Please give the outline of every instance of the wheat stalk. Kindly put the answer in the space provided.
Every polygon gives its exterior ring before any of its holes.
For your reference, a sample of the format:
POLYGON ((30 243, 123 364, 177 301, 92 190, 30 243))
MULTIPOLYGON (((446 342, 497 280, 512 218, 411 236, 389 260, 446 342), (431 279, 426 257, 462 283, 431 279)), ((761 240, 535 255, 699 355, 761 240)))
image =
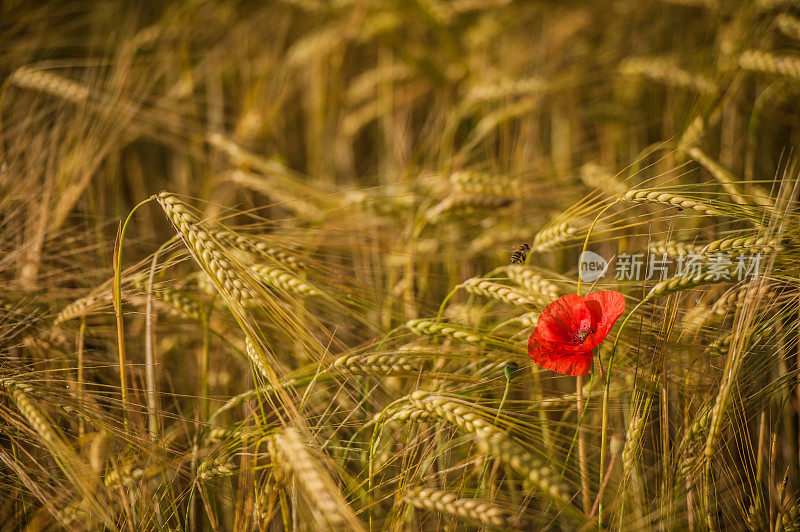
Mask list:
MULTIPOLYGON (((317 205, 306 199, 310 196, 302 189, 295 191, 294 180, 287 186, 286 181, 275 176, 284 175, 285 170, 279 167, 270 172, 265 168, 266 176, 238 169, 230 171, 227 176, 230 181, 246 188, 266 195, 272 198, 282 206, 303 218, 314 219, 320 216, 322 210, 317 205)), ((235 151, 230 154, 234 160, 238 160, 239 151, 235 151)), ((242 164, 253 164, 253 159, 247 157, 242 164)), ((268 161, 262 164, 272 162, 268 161)))
POLYGON ((58 449, 65 447, 65 445, 53 424, 34 404, 28 394, 32 391, 32 387, 23 383, 6 382, 5 387, 7 392, 14 402, 22 415, 27 419, 31 426, 50 447, 58 449))
POLYGON ((707 461, 707 468, 710 468, 711 458, 715 455, 722 428, 722 421, 726 413, 731 394, 736 382, 748 345, 752 345, 759 340, 758 336, 751 333, 753 323, 756 318, 755 310, 764 296, 766 282, 762 281, 755 283, 751 283, 747 294, 741 306, 743 310, 738 313, 732 336, 730 347, 727 354, 724 372, 714 404, 710 412, 708 436, 705 443, 704 454, 707 461))
POLYGON ((67 305, 57 314, 54 320, 54 324, 58 325, 86 315, 100 304, 107 304, 111 302, 111 294, 109 290, 98 294, 91 294, 82 298, 78 299, 67 305))
POLYGON ((679 140, 678 145, 680 150, 684 151, 698 142, 705 132, 706 128, 706 122, 702 115, 698 115, 691 121, 682 134, 679 140))
POLYGON ((701 245, 693 244, 672 240, 662 240, 649 243, 648 248, 650 253, 658 255, 665 254, 669 256, 680 256, 699 255, 705 247, 701 245))
POLYGON ((738 179, 729 170, 706 154, 699 147, 693 146, 686 150, 689 156, 696 160, 701 165, 721 184, 723 188, 737 204, 746 205, 750 203, 750 199, 754 200, 757 204, 768 207, 773 207, 774 205, 768 195, 759 188, 756 194, 746 195, 737 183, 738 179))
POLYGON ((733 236, 710 242, 703 247, 701 252, 705 254, 724 251, 741 252, 747 252, 751 254, 781 252, 784 248, 780 239, 766 236, 751 235, 747 236, 733 236))
POLYGON ((469 89, 465 97, 465 101, 470 105, 513 97, 528 96, 548 90, 553 85, 544 79, 539 77, 531 77, 522 79, 503 79, 488 83, 483 83, 475 85, 469 89))
POLYGON ((87 87, 58 75, 28 67, 21 67, 12 73, 9 79, 13 83, 19 87, 31 89, 53 95, 75 103, 83 103, 90 97, 91 93, 87 87))
POLYGON ((406 357, 388 354, 356 355, 351 355, 338 356, 333 362, 330 367, 341 370, 346 370, 359 373, 375 373, 383 375, 393 373, 418 373, 419 367, 411 362, 413 361, 406 357))
POLYGON ((582 182, 587 186, 593 189, 602 189, 612 193, 622 194, 626 191, 627 187, 623 181, 619 180, 617 176, 600 165, 593 163, 586 163, 581 167, 579 175, 582 182))
POLYGON ((302 268, 306 266, 304 262, 298 257, 284 250, 271 246, 266 242, 250 235, 241 234, 232 231, 215 228, 208 228, 208 232, 216 239, 242 251, 267 258, 273 259, 283 265, 293 268, 302 268))
POLYGON ((540 312, 538 311, 531 311, 516 317, 515 321, 520 324, 523 328, 534 327, 537 325, 540 312))
POLYGON ((682 444, 682 453, 681 470, 690 483, 694 485, 694 477, 697 471, 699 464, 699 459, 703 445, 707 437, 708 433, 711 410, 710 406, 704 405, 698 412, 685 432, 682 444))
POLYGON ((521 306, 530 306, 538 304, 536 299, 514 288, 480 278, 472 278, 465 281, 460 285, 468 292, 472 294, 485 296, 500 301, 514 305, 521 306))
POLYGON ((622 451, 621 456, 623 468, 623 481, 627 483, 635 471, 638 459, 641 451, 642 441, 646 424, 646 414, 635 413, 630 418, 626 432, 624 445, 622 451))
MULTIPOLYGON (((748 297, 753 297, 753 291, 754 287, 747 283, 746 285, 730 290, 718 298, 711 306, 711 311, 719 315, 727 314, 730 310, 740 308, 746 301, 748 297)), ((767 300, 773 300, 777 294, 773 284, 766 282, 757 284, 755 297, 765 298, 767 300)))
POLYGON ((484 195, 462 194, 452 194, 425 212, 424 217, 431 222, 437 222, 445 215, 468 215, 480 210, 493 209, 499 209, 507 206, 511 204, 513 200, 508 198, 484 195))
POLYGON ((209 480, 217 477, 229 475, 233 473, 236 467, 233 456, 225 455, 205 460, 198 465, 197 472, 198 477, 203 480, 209 480))
POLYGON ((393 408, 386 409, 380 412, 373 417, 372 423, 379 425, 391 422, 402 422, 409 421, 417 423, 429 421, 433 416, 430 411, 418 409, 414 405, 402 404, 393 408))
POLYGON ((563 505, 569 505, 570 498, 567 488, 553 471, 546 466, 543 461, 533 456, 503 431, 484 419, 482 415, 469 405, 444 396, 434 395, 418 389, 407 397, 408 402, 419 409, 425 410, 438 417, 473 435, 478 446, 508 465, 542 493, 563 505))
POLYGON ((264 356, 260 350, 255 348, 255 346, 248 335, 245 338, 245 350, 247 354, 254 366, 261 375, 269 381, 271 379, 272 373, 269 367, 269 361, 264 356))
POLYGON ((508 348, 508 344, 484 334, 479 333, 464 327, 428 319, 414 319, 407 322, 406 326, 411 330, 417 334, 429 336, 443 336, 451 338, 460 342, 475 345, 490 345, 498 347, 508 348))
POLYGON ((162 468, 156 468, 146 469, 139 467, 135 467, 133 463, 127 463, 119 467, 110 469, 108 473, 103 480, 105 485, 110 488, 116 488, 120 486, 130 486, 144 478, 157 474, 162 468))
POLYGON ((534 240, 533 250, 541 252, 550 250, 572 239, 577 237, 578 229, 572 226, 566 221, 561 223, 545 227, 535 235, 534 240))
POLYGON ((757 50, 745 50, 739 57, 739 65, 742 69, 759 72, 784 75, 796 79, 800 79, 800 60, 794 57, 780 56, 765 51, 757 50))
POLYGON ((32 387, 25 383, 3 379, 0 384, 9 395, 20 412, 39 436, 58 466, 74 487, 81 495, 86 504, 108 525, 112 522, 109 512, 102 502, 103 494, 98 488, 98 481, 88 466, 65 440, 64 436, 53 423, 40 409, 28 394, 32 391, 32 387))
POLYGON ((528 193, 531 187, 529 183, 510 177, 496 176, 491 174, 475 171, 455 171, 449 177, 449 182, 454 192, 465 194, 480 196, 495 196, 505 198, 519 197, 528 193))
POLYGON ((561 291, 559 287, 554 283, 545 279, 542 275, 535 272, 532 268, 519 264, 513 264, 503 268, 509 279, 529 291, 545 298, 549 301, 555 299, 559 296, 561 291))
POLYGON ((648 298, 653 297, 658 297, 681 291, 688 290, 706 284, 730 282, 730 277, 726 278, 719 274, 712 272, 704 273, 693 275, 680 274, 657 283, 650 291, 647 296, 648 298))
POLYGON ((704 94, 713 94, 717 91, 715 82, 701 74, 691 73, 680 68, 671 59, 660 57, 633 57, 624 60, 620 65, 618 71, 624 75, 639 76, 674 87, 683 88, 704 94))
POLYGON ((374 97, 379 87, 388 83, 394 83, 404 81, 413 77, 414 73, 414 69, 409 65, 402 63, 393 63, 388 65, 375 68, 366 71, 360 74, 350 82, 345 94, 345 97, 349 105, 356 105, 374 97))
POLYGON ((247 302, 255 299, 253 292, 249 289, 238 271, 234 269, 231 260, 224 250, 203 227, 199 220, 180 199, 168 192, 163 192, 157 195, 157 200, 167 216, 186 243, 197 263, 201 266, 224 297, 230 298, 243 307, 247 302))
POLYGON ((712 216, 718 216, 723 214, 722 212, 708 204, 700 201, 690 199, 673 193, 654 190, 644 190, 634 189, 624 193, 623 200, 638 203, 645 203, 660 204, 681 209, 687 209, 695 211, 701 214, 712 216))
POLYGON ((800 19, 788 13, 780 13, 775 20, 775 24, 781 33, 793 39, 800 40, 800 19))
MULTIPOLYGON (((205 311, 198 302, 189 297, 185 292, 167 285, 162 285, 153 288, 152 292, 154 296, 168 304, 176 313, 198 322, 203 322, 205 317, 205 311)), ((135 285, 142 290, 147 290, 147 285, 144 279, 135 281, 135 285)))
POLYGON ((287 270, 278 266, 265 264, 255 264, 250 267, 250 271, 254 274, 255 278, 270 286, 286 293, 306 297, 322 296, 323 294, 316 288, 306 281, 287 270))
POLYGON ((293 478, 301 489, 304 497, 311 507, 313 518, 319 530, 349 530, 358 531, 363 530, 363 526, 337 488, 336 484, 304 442, 296 429, 289 428, 270 437, 269 442, 270 453, 274 458, 274 465, 286 475, 293 478))
POLYGON ((419 487, 413 487, 404 497, 408 503, 420 509, 440 512, 481 523, 491 527, 513 528, 519 525, 512 512, 487 501, 468 498, 461 498, 457 494, 444 491, 419 487))

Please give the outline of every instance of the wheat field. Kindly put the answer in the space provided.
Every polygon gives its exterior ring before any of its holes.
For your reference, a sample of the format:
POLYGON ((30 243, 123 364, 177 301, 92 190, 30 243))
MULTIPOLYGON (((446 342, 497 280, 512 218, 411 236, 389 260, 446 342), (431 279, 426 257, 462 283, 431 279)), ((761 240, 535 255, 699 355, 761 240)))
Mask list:
MULTIPOLYGON (((127 2, 25 1, 0 2, 0 527, 4 530, 320 531, 325 530, 800 530, 800 23, 800 4, 793 0, 696 0, 564 2, 509 0, 320 0, 127 2), (562 375, 534 362, 556 301, 578 301, 606 290, 624 295, 624 312, 591 353, 587 375, 562 375)), ((598 332, 581 328, 576 345, 598 332)))

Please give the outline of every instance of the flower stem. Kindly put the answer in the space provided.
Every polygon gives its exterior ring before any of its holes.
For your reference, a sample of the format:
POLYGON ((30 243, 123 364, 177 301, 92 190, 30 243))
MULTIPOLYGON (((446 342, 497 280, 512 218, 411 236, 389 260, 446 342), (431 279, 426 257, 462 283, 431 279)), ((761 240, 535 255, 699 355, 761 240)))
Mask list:
MULTIPOLYGON (((583 510, 586 511, 590 508, 591 502, 588 465, 586 452, 585 431, 582 425, 578 427, 578 452, 580 467, 580 474, 583 510)), ((584 410, 582 389, 583 385, 583 376, 577 376, 576 381, 576 410, 578 419, 582 419, 583 411, 584 410)))

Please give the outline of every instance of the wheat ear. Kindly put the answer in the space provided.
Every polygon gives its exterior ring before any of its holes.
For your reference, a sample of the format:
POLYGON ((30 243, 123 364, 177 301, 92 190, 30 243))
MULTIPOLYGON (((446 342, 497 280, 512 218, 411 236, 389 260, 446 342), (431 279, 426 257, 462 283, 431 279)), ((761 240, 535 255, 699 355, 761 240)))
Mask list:
POLYGON ((576 237, 578 232, 577 228, 573 227, 570 223, 565 221, 561 223, 545 227, 535 235, 534 240, 533 250, 541 252, 550 250, 576 237))
POLYGON ((420 509, 440 512, 484 524, 491 527, 513 528, 518 525, 512 512, 487 501, 469 498, 462 498, 454 493, 420 487, 414 487, 406 494, 405 499, 408 503, 420 509))
POLYGON ((249 267, 257 279, 272 287, 290 294, 306 297, 313 297, 323 295, 320 291, 309 283, 296 275, 285 269, 275 265, 263 264, 256 264, 249 267))
POLYGON ((463 282, 461 285, 466 291, 472 294, 479 295, 514 305, 521 306, 533 306, 538 303, 535 299, 513 287, 506 286, 495 282, 479 278, 472 278, 463 282))
POLYGON ((274 459, 274 464, 285 476, 291 476, 301 490, 304 498, 309 504, 318 530, 342 530, 363 531, 364 527, 340 492, 336 484, 311 450, 304 442, 296 429, 289 428, 270 437, 269 442, 269 449, 274 459))
POLYGON ((244 307, 247 302, 255 299, 253 292, 248 288, 238 272, 234 268, 225 251, 203 227, 199 220, 180 199, 168 192, 163 192, 157 195, 157 200, 167 216, 186 243, 196 261, 203 269, 211 279, 223 297, 228 298, 244 307))
POLYGON ((542 275, 537 273, 530 267, 519 264, 513 264, 503 268, 509 279, 532 293, 539 295, 548 300, 553 300, 557 298, 562 290, 554 283, 545 279, 542 275))
POLYGON ((479 333, 464 327, 428 319, 414 319, 407 322, 406 326, 412 331, 417 334, 431 336, 442 336, 454 339, 460 342, 475 345, 489 345, 506 349, 510 346, 508 343, 485 334, 479 333))
POLYGON ((465 431, 473 434, 478 446, 508 465, 539 491, 563 506, 569 506, 571 498, 568 493, 568 489, 555 472, 548 468, 543 461, 535 457, 512 439, 509 435, 486 420, 478 411, 466 404, 443 396, 431 394, 420 389, 407 396, 408 401, 415 407, 429 412, 439 418, 447 421, 465 431))
POLYGON ((700 74, 692 73, 682 69, 669 59, 660 57, 634 57, 624 60, 619 67, 620 73, 631 76, 640 76, 650 80, 671 86, 691 90, 703 94, 714 94, 717 90, 715 83, 710 79, 700 74))
POLYGON ((759 50, 748 50, 741 53, 739 57, 739 64, 742 69, 747 70, 782 75, 797 79, 800 79, 800 60, 794 57, 784 56, 780 56, 767 52, 759 50))
POLYGON ((90 93, 89 89, 82 85, 57 75, 28 67, 21 67, 12 73, 10 78, 11 82, 20 87, 47 93, 75 103, 81 103, 85 101, 90 97, 90 93))
POLYGON ((634 189, 624 193, 623 200, 638 203, 647 203, 660 204, 673 207, 692 210, 698 213, 711 216, 723 215, 723 213, 710 205, 700 201, 694 200, 669 192, 654 190, 646 190, 634 189))

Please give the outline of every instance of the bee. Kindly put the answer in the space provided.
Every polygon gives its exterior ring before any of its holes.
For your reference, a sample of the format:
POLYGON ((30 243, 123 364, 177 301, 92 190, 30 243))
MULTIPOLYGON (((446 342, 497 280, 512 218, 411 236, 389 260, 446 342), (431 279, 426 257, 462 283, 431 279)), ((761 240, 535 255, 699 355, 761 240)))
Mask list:
POLYGON ((527 255, 531 248, 527 243, 520 245, 520 247, 511 255, 510 264, 518 263, 522 263, 526 260, 527 255))

